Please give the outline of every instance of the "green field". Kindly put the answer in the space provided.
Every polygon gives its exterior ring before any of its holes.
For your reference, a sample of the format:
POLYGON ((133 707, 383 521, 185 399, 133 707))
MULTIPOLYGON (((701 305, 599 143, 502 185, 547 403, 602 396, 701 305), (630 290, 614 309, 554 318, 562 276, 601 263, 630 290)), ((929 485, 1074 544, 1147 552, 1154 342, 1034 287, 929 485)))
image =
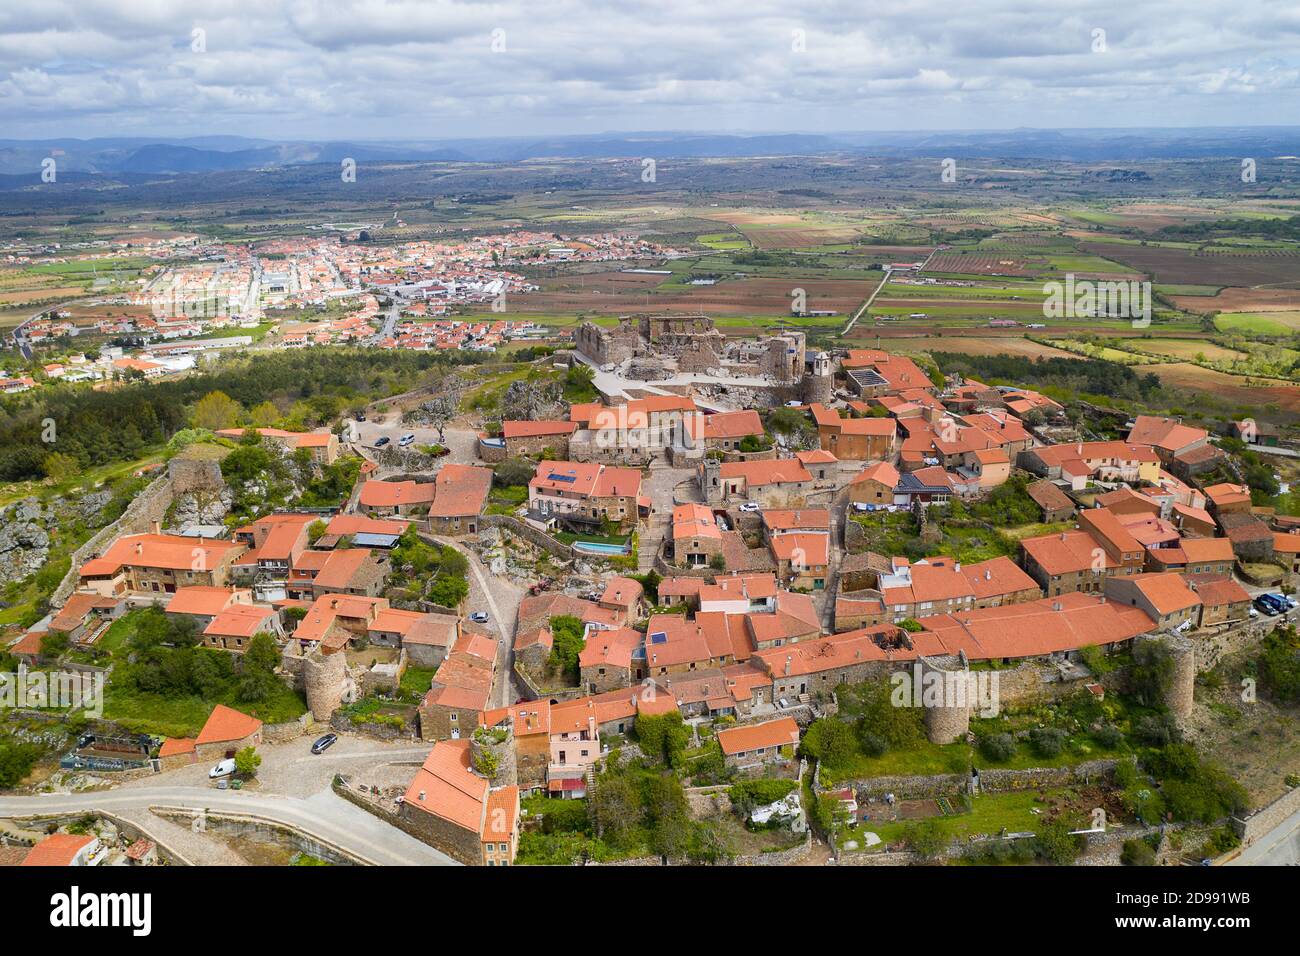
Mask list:
POLYGON ((1286 312, 1281 311, 1258 313, 1240 312, 1234 313, 1222 313, 1215 318, 1215 327, 1222 331, 1240 332, 1249 334, 1276 335, 1287 335, 1300 330, 1300 312, 1286 312))

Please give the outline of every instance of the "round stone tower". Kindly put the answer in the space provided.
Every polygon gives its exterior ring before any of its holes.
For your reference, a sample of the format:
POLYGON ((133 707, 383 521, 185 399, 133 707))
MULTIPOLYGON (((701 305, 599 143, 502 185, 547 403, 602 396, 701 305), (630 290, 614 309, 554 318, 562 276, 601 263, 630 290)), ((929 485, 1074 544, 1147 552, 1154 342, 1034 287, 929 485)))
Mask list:
POLYGON ((340 651, 333 653, 313 653, 303 661, 303 683, 306 700, 314 718, 320 721, 328 721, 334 712, 343 702, 346 680, 346 656, 340 651))
POLYGON ((518 773, 512 729, 508 722, 491 727, 479 727, 470 735, 470 748, 471 766, 474 770, 487 778, 491 787, 518 785, 518 773), (489 776, 488 769, 495 768, 489 776))
POLYGON ((924 707, 924 723, 928 740, 937 745, 949 744, 965 738, 969 730, 969 719, 973 694, 969 684, 971 675, 965 660, 955 657, 918 657, 917 664, 921 677, 921 700, 912 702, 924 707))

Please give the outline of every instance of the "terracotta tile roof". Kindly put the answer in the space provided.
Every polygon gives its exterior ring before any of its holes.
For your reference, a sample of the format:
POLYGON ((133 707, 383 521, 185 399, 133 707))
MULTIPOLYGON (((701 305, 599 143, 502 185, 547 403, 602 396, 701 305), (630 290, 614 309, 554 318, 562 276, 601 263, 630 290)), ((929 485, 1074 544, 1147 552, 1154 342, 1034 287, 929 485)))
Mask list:
POLYGON ((158 534, 138 534, 119 537, 102 557, 90 560, 80 568, 81 577, 111 575, 123 567, 141 567, 188 571, 197 568, 213 569, 219 566, 226 555, 233 551, 242 550, 244 545, 231 541, 158 534))
POLYGON ((772 721, 718 731, 717 737, 724 754, 732 756, 757 750, 787 746, 797 747, 799 740, 799 728, 793 718, 787 717, 772 721))
POLYGON ((1146 573, 1116 580, 1126 581, 1138 589, 1160 616, 1167 615, 1199 605, 1201 601, 1196 592, 1190 588, 1182 576, 1178 573, 1163 572, 1159 573, 1146 573))
POLYGON ((772 539, 771 546, 774 555, 778 560, 791 562, 794 568, 810 568, 825 567, 829 560, 829 534, 793 532, 778 535, 772 539))
POLYGON ((711 538, 720 538, 721 532, 710 508, 700 504, 686 503, 674 507, 672 515, 672 534, 675 541, 690 537, 711 538))
POLYGON ((21 866, 70 866, 78 853, 98 840, 94 835, 79 835, 67 833, 56 833, 45 837, 33 846, 22 862, 21 866))
POLYGON ((572 434, 577 429, 577 423, 573 421, 523 420, 511 420, 502 422, 502 434, 506 439, 552 435, 572 434))
POLYGON ((480 467, 448 463, 438 472, 435 482, 435 494, 428 513, 432 517, 458 517, 475 516, 482 512, 491 488, 492 470, 480 467))
POLYGON ((80 626, 94 610, 111 610, 117 607, 120 602, 119 598, 107 597, 91 593, 78 592, 71 595, 50 622, 49 629, 59 631, 70 631, 80 626))
POLYGON ((372 552, 368 549, 338 549, 328 552, 328 556, 313 579, 315 585, 324 588, 344 589, 355 586, 356 578, 361 574, 370 560, 372 552))
POLYGON ((831 464, 836 463, 839 459, 830 451, 819 449, 813 450, 797 451, 794 457, 806 466, 812 464, 831 464))
POLYGON ((612 604, 627 608, 633 607, 643 596, 644 590, 640 582, 627 577, 615 576, 608 580, 600 601, 601 604, 612 604))
POLYGON ((438 741, 408 787, 404 799, 404 804, 430 813, 476 834, 480 833, 489 791, 489 782, 470 771, 470 739, 438 741))
POLYGON ((489 791, 484 815, 481 841, 486 843, 499 842, 508 842, 514 831, 518 819, 519 803, 519 787, 512 785, 489 791))
POLYGON ((1205 488, 1204 491, 1207 497, 1218 507, 1250 501, 1249 486, 1229 483, 1219 483, 1205 488))
POLYGON ((1094 568, 1094 560, 1101 569, 1119 567, 1118 563, 1098 544, 1088 532, 1081 530, 1072 530, 1055 534, 1023 539, 1020 546, 1048 575, 1059 575, 1073 573, 1094 568))
POLYGON ((852 483, 871 481, 877 481, 892 489, 898 484, 900 476, 897 468, 889 462, 883 461, 870 465, 852 479, 852 483))
POLYGON ((827 531, 830 526, 830 515, 828 510, 812 508, 808 509, 765 509, 761 514, 764 525, 770 530, 781 531, 796 530, 814 530, 827 531))
POLYGON ((777 459, 777 460, 743 462, 723 462, 720 467, 720 478, 743 478, 749 487, 758 487, 775 484, 812 481, 812 476, 798 459, 777 459))
POLYGON ((1234 560, 1234 553, 1230 541, 1225 538, 1183 538, 1180 546, 1182 551, 1186 554, 1188 562, 1193 564, 1205 562, 1230 562, 1234 560))
POLYGON ((205 586, 189 586, 177 588, 165 610, 170 613, 204 616, 215 616, 241 597, 247 597, 251 592, 234 589, 205 586))
POLYGON ((1285 533, 1279 532, 1273 532, 1274 551, 1280 553, 1293 554, 1300 553, 1300 533, 1289 532, 1285 533))
POLYGON ((660 597, 669 596, 698 596, 705 583, 701 578, 686 576, 676 576, 663 579, 656 589, 660 597))
POLYGON ((762 422, 757 412, 751 408, 739 411, 714 413, 704 416, 704 438, 709 439, 734 439, 752 435, 756 436, 764 434, 762 422))
POLYGON ((213 709, 196 739, 196 745, 241 741, 259 731, 262 726, 262 721, 219 703, 213 709))
POLYGON ((176 755, 194 753, 196 744, 194 738, 166 738, 160 747, 159 753, 160 758, 176 755))
POLYGON ((1217 607, 1248 602, 1252 599, 1249 594, 1237 581, 1228 576, 1182 575, 1195 590, 1202 604, 1207 607, 1217 607))
POLYGON ((977 601, 999 596, 1005 596, 1028 590, 1041 592, 1039 584, 1008 557, 1000 556, 984 561, 962 566, 960 573, 965 576, 977 601))
POLYGON ((409 525, 408 521, 398 519, 386 520, 372 518, 366 515, 341 513, 331 518, 326 529, 326 534, 334 536, 354 535, 361 533, 388 535, 401 535, 409 525))
POLYGON ((634 629, 625 627, 615 630, 602 630, 592 631, 588 636, 585 646, 579 656, 580 667, 588 667, 606 665, 622 668, 630 667, 633 652, 641 645, 644 639, 642 634, 634 629))
POLYGON ((1208 431, 1184 425, 1174 419, 1140 415, 1135 418, 1133 427, 1127 437, 1127 442, 1155 446, 1170 452, 1176 452, 1208 437, 1208 431))
POLYGON ((256 634, 265 631, 270 632, 273 622, 278 616, 278 612, 272 607, 264 605, 234 604, 216 615, 204 630, 204 635, 225 637, 226 636, 250 638, 256 634))
POLYGON ((393 482, 371 479, 363 483, 359 497, 359 504, 369 507, 392 507, 410 505, 430 504, 434 500, 435 486, 433 482, 417 482, 412 480, 393 482))

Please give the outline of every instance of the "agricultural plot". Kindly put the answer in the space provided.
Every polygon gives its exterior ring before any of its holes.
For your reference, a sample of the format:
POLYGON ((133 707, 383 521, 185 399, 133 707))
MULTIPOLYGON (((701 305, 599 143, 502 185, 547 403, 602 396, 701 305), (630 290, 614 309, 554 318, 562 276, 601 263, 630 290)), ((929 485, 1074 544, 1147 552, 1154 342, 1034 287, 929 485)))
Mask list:
POLYGON ((1086 242, 1080 245, 1086 252, 1119 262, 1153 276, 1155 282, 1177 284, 1216 284, 1224 286, 1248 286, 1292 282, 1300 282, 1300 252, 1278 249, 1218 249, 1197 250, 1164 246, 1147 246, 1100 242, 1086 242))
POLYGON ((1036 275, 1044 265, 1043 261, 1024 257, 976 252, 965 252, 947 251, 935 255, 928 264, 926 273, 935 273, 1022 277, 1027 278, 1036 275))
POLYGON ((1285 288, 1221 288, 1203 294, 1185 293, 1169 293, 1172 300, 1179 308, 1195 312, 1249 312, 1300 311, 1300 288, 1291 289, 1285 288))
POLYGON ((1188 363, 1168 363, 1150 366, 1147 370, 1156 375, 1164 385, 1212 395, 1223 401, 1232 403, 1264 420, 1294 422, 1300 419, 1300 389, 1294 384, 1274 380, 1227 374, 1188 363))
POLYGON ((1248 312, 1222 313, 1215 318, 1215 327, 1222 331, 1264 335, 1286 335, 1300 331, 1300 311, 1278 311, 1274 312, 1248 312))
POLYGON ((1144 339, 1133 343, 1133 347, 1142 351, 1189 361, 1196 360, 1199 356, 1209 361, 1234 361, 1249 357, 1246 353, 1223 347, 1207 340, 1197 339, 1170 339, 1148 340, 1144 339))

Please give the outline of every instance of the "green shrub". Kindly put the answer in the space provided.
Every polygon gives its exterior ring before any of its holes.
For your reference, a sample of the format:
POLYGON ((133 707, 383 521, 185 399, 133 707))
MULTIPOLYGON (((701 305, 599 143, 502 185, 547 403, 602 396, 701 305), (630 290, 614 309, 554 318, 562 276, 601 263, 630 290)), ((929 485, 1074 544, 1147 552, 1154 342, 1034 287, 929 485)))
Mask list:
POLYGON ((1014 738, 1009 733, 997 733, 983 736, 979 738, 978 747, 981 754, 987 759, 996 763, 1001 763, 1009 760, 1016 754, 1017 746, 1014 738))

